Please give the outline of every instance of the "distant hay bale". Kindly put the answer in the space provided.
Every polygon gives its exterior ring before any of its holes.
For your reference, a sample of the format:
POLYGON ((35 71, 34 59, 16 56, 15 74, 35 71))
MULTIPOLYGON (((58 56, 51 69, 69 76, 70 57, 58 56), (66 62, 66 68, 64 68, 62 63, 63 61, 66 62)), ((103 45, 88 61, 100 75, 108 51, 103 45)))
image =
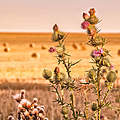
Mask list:
POLYGON ((31 57, 34 58, 39 58, 40 56, 40 54, 34 52, 34 53, 31 54, 31 57))
POLYGON ((30 48, 34 48, 35 46, 35 44, 34 43, 30 43, 29 46, 30 48))
POLYGON ((77 50, 78 48, 79 50, 79 45, 77 43, 73 43, 72 46, 73 48, 77 50))
POLYGON ((47 46, 43 45, 41 47, 42 51, 43 50, 47 49, 47 46))
POLYGON ((10 48, 4 48, 4 52, 9 52, 10 50, 10 48))
POLYGON ((4 48, 5 47, 8 47, 8 43, 4 42, 6 43, 3 43, 4 48))
POLYGON ((119 57, 120 55, 120 50, 119 48, 117 55, 118 54, 119 57))
POLYGON ((86 47, 84 43, 82 43, 84 42, 80 43, 81 50, 86 50, 86 47))

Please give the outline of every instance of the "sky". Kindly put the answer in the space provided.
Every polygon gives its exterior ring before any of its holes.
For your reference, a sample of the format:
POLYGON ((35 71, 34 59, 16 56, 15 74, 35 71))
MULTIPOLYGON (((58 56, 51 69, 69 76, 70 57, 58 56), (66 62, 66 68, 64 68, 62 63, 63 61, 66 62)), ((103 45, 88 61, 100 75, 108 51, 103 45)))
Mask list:
POLYGON ((99 18, 102 18, 102 22, 97 26, 103 30, 100 31, 105 32, 120 32, 120 0, 0 0, 0 32, 52 32, 52 27, 55 23, 59 25, 59 27, 62 31, 69 32, 84 32, 81 28, 81 22, 83 21, 82 17, 82 13, 88 11, 89 9, 94 7, 96 9, 97 13, 96 13, 99 18))

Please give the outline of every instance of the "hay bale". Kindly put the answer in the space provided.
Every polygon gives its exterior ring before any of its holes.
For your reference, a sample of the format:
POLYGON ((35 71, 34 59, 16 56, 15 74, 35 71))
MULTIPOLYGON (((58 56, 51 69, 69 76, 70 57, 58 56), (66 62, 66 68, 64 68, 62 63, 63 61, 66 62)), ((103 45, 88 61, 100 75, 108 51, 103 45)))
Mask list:
POLYGON ((34 48, 35 46, 35 44, 34 43, 30 43, 29 46, 30 48, 34 48))
POLYGON ((42 51, 43 50, 47 49, 47 46, 43 45, 41 47, 42 51))
POLYGON ((72 46, 73 48, 77 50, 78 48, 79 50, 79 45, 77 43, 73 43, 72 46))
POLYGON ((39 58, 40 56, 40 54, 34 52, 34 53, 31 54, 31 57, 34 58, 39 58))
POLYGON ((8 43, 4 42, 6 43, 3 43, 3 47, 8 47, 8 43))
POLYGON ((84 43, 82 43, 84 42, 80 43, 81 50, 86 50, 86 47, 84 43))
POLYGON ((119 48, 117 55, 118 54, 119 57, 120 55, 120 50, 119 48))
POLYGON ((10 48, 4 48, 4 52, 9 52, 10 50, 10 48))

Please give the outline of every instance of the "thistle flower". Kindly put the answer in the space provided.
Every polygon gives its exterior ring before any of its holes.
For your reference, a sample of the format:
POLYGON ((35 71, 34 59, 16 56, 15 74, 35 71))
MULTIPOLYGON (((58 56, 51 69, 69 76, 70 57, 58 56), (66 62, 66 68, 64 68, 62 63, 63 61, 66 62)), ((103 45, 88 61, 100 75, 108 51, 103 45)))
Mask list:
POLYGON ((84 20, 88 20, 90 16, 86 13, 83 13, 83 16, 84 20))
POLYGON ((52 53, 56 52, 56 48, 54 47, 50 47, 49 52, 52 53))
POLYGON ((94 57, 100 57, 103 53, 103 51, 104 53, 103 48, 102 48, 98 50, 93 50, 91 56, 94 57))
POLYGON ((85 22, 81 23, 81 28, 83 29, 87 29, 89 27, 90 23, 87 21, 83 21, 85 22))

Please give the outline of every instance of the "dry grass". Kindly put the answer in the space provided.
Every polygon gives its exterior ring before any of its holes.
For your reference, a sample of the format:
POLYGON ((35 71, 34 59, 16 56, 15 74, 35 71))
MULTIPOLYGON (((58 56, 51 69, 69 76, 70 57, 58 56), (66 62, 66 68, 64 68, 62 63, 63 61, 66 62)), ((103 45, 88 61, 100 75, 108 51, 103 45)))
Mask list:
MULTIPOLYGON (((8 115, 11 114, 13 114, 16 118, 16 113, 17 109, 16 108, 17 104, 15 104, 15 102, 11 96, 19 92, 19 90, 24 89, 22 88, 26 89, 26 98, 32 101, 33 98, 36 97, 38 98, 39 102, 40 105, 44 105, 45 106, 46 114, 49 119, 50 120, 61 120, 60 110, 59 106, 55 103, 53 101, 55 98, 55 94, 53 94, 49 91, 49 87, 47 85, 33 84, 27 84, 13 83, 15 84, 9 83, 5 83, 1 85, 0 86, 0 120, 7 120, 8 115)), ((109 98, 113 103, 115 106, 119 106, 120 104, 120 102, 116 103, 115 100, 116 98, 120 99, 120 90, 118 89, 116 89, 112 91, 112 94, 110 94, 109 98)), ((107 110, 103 111, 102 110, 102 115, 105 115, 108 119, 109 120, 119 120, 120 118, 117 119, 115 118, 117 114, 116 115, 115 111, 105 109, 107 110)), ((80 108, 81 109, 85 108, 82 106, 84 98, 83 93, 78 92, 80 93, 76 93, 76 106, 80 108)), ((92 94, 90 92, 90 96, 88 93, 89 99, 89 100, 93 100, 94 98, 92 94)))

